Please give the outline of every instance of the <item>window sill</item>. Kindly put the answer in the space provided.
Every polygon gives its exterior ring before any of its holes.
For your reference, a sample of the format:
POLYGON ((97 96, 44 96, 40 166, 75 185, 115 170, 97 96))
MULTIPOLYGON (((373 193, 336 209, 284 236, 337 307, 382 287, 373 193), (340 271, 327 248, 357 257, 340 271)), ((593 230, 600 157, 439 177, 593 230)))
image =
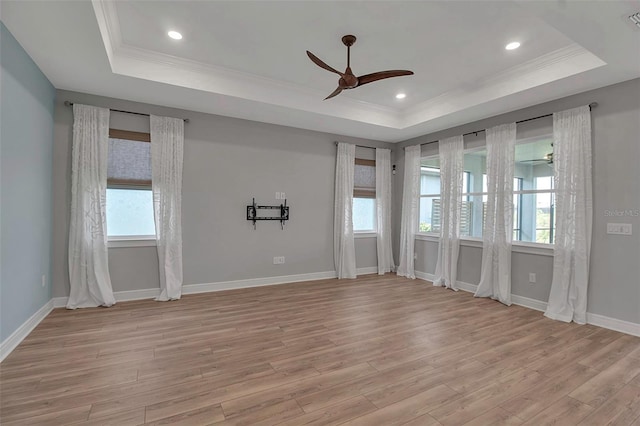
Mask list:
MULTIPOLYGON (((554 245, 514 241, 512 244, 512 252, 548 256, 553 256, 554 250, 554 245)), ((460 238, 460 246, 482 248, 483 246, 483 241, 479 238, 460 238)), ((439 243, 439 236, 436 234, 417 233, 415 237, 416 240, 419 240, 439 243)))
MULTIPOLYGON (((460 238, 460 245, 470 247, 475 247, 482 248, 483 243, 481 238, 477 238, 469 237, 460 238)), ((426 234, 428 233, 416 233, 416 239, 419 240, 434 242, 439 242, 439 235, 434 233, 426 234)))
POLYGON ((372 231, 373 232, 354 232, 354 237, 355 239, 366 238, 375 238, 377 237, 377 233, 372 231))
POLYGON ((108 239, 108 248, 116 248, 139 247, 156 247, 156 236, 132 236, 130 237, 112 237, 108 239))
POLYGON ((549 256, 553 257, 554 253, 554 245, 550 244, 533 243, 529 242, 515 241, 512 244, 512 252, 541 255, 545 256, 549 256))
POLYGON ((437 242, 439 241, 439 237, 438 234, 432 233, 418 233, 415 235, 415 239, 418 240, 437 242))

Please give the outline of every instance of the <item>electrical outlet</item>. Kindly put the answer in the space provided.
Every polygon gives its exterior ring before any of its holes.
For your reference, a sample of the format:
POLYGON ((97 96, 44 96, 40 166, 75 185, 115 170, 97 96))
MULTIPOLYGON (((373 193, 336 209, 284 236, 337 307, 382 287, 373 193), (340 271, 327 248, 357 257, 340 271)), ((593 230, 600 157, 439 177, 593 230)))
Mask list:
POLYGON ((285 257, 283 256, 281 257, 280 258, 280 264, 284 264, 285 262, 285 257))
POLYGON ((535 283, 536 281, 536 274, 534 273, 529 273, 529 282, 531 283, 535 283))
POLYGON ((607 223, 607 234, 626 235, 632 235, 632 224, 616 223, 607 223))
POLYGON ((281 197, 280 199, 285 200, 286 198, 285 192, 282 192, 280 193, 281 197))
POLYGON ((280 192, 275 192, 275 199, 280 199, 281 197, 280 192))
POLYGON ((273 264, 284 264, 285 262, 285 257, 283 256, 277 256, 273 258, 273 264))
POLYGON ((46 275, 43 274, 41 278, 41 283, 42 287, 45 287, 46 285, 46 275))

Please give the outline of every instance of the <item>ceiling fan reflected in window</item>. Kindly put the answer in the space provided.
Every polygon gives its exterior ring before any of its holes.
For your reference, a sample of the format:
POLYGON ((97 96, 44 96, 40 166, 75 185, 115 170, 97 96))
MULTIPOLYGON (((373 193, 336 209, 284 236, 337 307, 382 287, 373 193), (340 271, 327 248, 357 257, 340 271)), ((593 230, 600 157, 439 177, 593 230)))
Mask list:
MULTIPOLYGON (((520 163, 533 163, 534 165, 538 163, 545 163, 549 165, 553 165, 553 152, 551 152, 546 154, 541 158, 525 160, 520 161, 520 163)), ((551 147, 553 147, 553 144, 551 144, 551 147)))
POLYGON ((351 89, 373 82, 388 78, 410 75, 415 74, 411 71, 405 70, 392 70, 376 72, 358 77, 353 74, 350 65, 350 48, 355 42, 357 38, 353 35, 346 35, 341 38, 343 43, 347 48, 347 67, 344 73, 339 71, 328 65, 308 50, 307 55, 315 64, 324 69, 337 74, 340 76, 337 89, 324 99, 326 100, 336 96, 344 90, 351 89))

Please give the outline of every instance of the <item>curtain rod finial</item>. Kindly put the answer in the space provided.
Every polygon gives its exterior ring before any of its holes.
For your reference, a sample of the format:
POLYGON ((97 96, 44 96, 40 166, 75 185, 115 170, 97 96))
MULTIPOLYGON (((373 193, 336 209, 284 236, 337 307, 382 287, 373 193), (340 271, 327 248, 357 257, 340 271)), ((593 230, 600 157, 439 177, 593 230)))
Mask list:
POLYGON ((598 106, 598 103, 597 102, 593 102, 589 104, 590 109, 592 109, 598 106))
POLYGON ((64 100, 64 105, 68 107, 73 105, 70 101, 66 100, 65 102, 64 100))

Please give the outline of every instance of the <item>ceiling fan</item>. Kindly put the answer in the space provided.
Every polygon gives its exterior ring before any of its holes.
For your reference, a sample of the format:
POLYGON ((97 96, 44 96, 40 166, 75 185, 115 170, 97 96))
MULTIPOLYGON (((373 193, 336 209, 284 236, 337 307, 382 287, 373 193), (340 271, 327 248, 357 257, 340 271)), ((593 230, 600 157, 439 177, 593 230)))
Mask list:
POLYGON ((336 96, 344 90, 351 89, 376 81, 388 78, 409 75, 413 75, 413 71, 403 70, 392 70, 376 72, 358 77, 354 75, 350 67, 350 48, 355 42, 357 38, 353 35, 346 35, 341 38, 343 43, 347 48, 347 67, 344 73, 341 72, 328 65, 308 50, 307 55, 315 64, 324 69, 340 75, 337 89, 324 99, 326 100, 336 96))
MULTIPOLYGON (((551 152, 546 154, 541 158, 527 160, 523 160, 519 162, 521 163, 545 163, 551 165, 553 164, 553 152, 551 152)), ((551 145, 553 148, 553 143, 551 145)))

